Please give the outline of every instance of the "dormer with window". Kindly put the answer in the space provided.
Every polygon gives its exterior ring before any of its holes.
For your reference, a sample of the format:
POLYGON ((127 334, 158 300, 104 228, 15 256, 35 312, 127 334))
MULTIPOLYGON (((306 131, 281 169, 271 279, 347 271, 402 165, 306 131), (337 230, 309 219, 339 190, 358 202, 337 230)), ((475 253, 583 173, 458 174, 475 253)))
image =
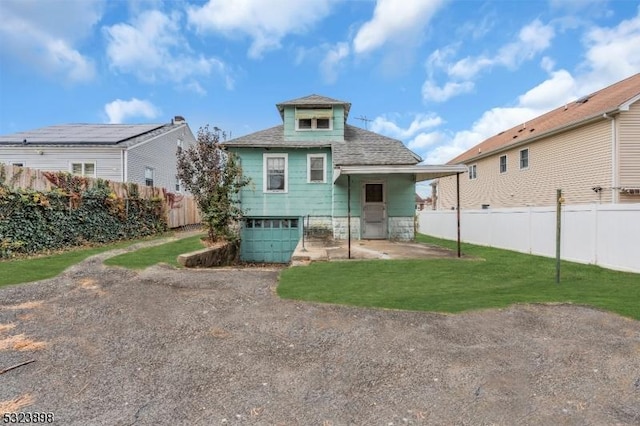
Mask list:
POLYGON ((302 107, 296 107, 295 111, 296 131, 307 131, 328 130, 332 130, 333 126, 333 109, 330 105, 329 107, 316 108, 302 107))
POLYGON ((276 104, 284 122, 284 141, 325 141, 329 142, 336 141, 343 141, 345 125, 351 104, 349 103, 317 95, 311 95, 305 97, 276 104))

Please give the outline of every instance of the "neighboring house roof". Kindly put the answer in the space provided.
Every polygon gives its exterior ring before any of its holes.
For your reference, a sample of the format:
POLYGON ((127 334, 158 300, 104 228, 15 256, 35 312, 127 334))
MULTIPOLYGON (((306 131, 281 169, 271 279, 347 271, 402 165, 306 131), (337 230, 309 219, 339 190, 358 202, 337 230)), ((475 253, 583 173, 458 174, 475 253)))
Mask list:
POLYGON ((284 126, 280 125, 225 142, 225 145, 233 147, 258 147, 269 148, 278 147, 283 148, 332 147, 333 165, 414 165, 421 161, 420 157, 405 147, 401 141, 350 125, 345 125, 344 142, 319 141, 284 141, 284 126))
POLYGON ((345 120, 346 121, 351 105, 351 103, 322 96, 313 94, 304 97, 278 103, 276 106, 282 118, 284 118, 284 107, 287 106, 319 107, 337 105, 343 105, 345 110, 344 112, 345 120))
POLYGON ((20 145, 75 146, 106 145, 116 145, 126 147, 145 141, 184 125, 184 121, 166 124, 71 124, 57 125, 6 135, 0 137, 0 146, 20 145))
POLYGON ((600 118, 604 114, 616 113, 627 108, 629 103, 640 98, 640 72, 628 78, 560 107, 540 116, 493 136, 465 152, 452 160, 448 164, 467 163, 522 144, 528 143, 556 132, 587 123, 594 119, 600 118))

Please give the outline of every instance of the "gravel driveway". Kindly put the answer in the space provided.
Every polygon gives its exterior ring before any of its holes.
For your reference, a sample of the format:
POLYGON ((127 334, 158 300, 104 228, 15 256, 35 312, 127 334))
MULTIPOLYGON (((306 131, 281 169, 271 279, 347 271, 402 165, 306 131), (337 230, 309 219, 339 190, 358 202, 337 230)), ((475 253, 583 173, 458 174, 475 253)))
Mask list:
POLYGON ((261 424, 267 425, 418 424, 469 425, 556 424, 579 425, 640 424, 640 322, 577 305, 525 306, 453 315, 357 308, 280 300, 275 294, 278 269, 175 270, 161 265, 139 272, 101 266, 104 253, 79 264, 55 279, 0 289, 0 370, 34 358, 34 362, 0 374, 0 411, 54 412, 56 425, 261 424))

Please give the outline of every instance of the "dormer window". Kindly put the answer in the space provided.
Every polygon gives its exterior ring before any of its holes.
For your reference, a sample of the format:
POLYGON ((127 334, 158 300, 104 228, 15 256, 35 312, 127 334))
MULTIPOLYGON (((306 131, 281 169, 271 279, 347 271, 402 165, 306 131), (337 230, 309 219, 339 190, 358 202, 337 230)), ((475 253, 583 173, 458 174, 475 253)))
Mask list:
POLYGON ((296 125, 296 130, 302 131, 325 130, 331 130, 333 122, 333 107, 317 107, 313 108, 307 107, 296 107, 295 113, 296 125))

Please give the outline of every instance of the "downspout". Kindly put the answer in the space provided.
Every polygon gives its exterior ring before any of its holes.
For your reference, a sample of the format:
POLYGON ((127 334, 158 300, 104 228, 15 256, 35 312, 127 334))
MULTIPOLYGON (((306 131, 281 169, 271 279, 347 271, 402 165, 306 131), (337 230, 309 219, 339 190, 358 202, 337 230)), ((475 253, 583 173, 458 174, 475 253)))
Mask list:
POLYGON ((617 142, 616 121, 614 116, 611 116, 606 113, 603 113, 603 118, 610 120, 611 124, 611 133, 612 155, 612 194, 611 203, 615 204, 619 202, 618 183, 618 176, 617 147, 617 142))
POLYGON ((347 175, 348 190, 347 209, 347 216, 348 224, 347 222, 348 240, 348 259, 351 259, 351 208, 350 204, 351 198, 351 175, 347 175))
POLYGON ((456 200, 457 208, 456 206, 457 220, 457 257, 460 258, 461 256, 461 228, 460 224, 461 220, 460 205, 460 173, 456 173, 456 200))
POLYGON ((126 173, 126 167, 125 169, 126 163, 126 151, 124 148, 121 152, 121 180, 124 184, 125 183, 127 178, 126 173))

